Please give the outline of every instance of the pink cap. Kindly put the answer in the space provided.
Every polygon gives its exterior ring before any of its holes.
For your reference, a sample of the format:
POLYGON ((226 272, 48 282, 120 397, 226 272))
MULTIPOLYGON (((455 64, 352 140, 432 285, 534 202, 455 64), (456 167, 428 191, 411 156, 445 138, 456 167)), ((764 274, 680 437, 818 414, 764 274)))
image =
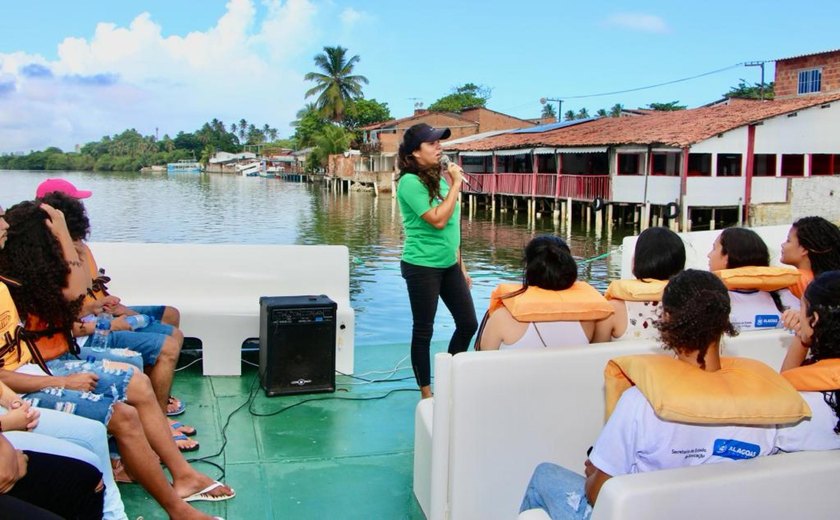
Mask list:
POLYGON ((36 191, 36 198, 41 198, 53 192, 60 192, 77 199, 84 199, 89 197, 92 195, 92 191, 86 190, 79 190, 71 183, 64 179, 54 178, 52 179, 48 179, 39 184, 36 191))

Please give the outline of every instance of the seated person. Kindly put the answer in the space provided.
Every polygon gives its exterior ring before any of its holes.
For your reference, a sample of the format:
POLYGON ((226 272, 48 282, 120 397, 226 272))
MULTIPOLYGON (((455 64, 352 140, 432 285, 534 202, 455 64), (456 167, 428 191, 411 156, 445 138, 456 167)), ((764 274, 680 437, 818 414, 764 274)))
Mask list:
POLYGON ((584 282, 577 281, 577 266, 566 243, 554 235, 544 235, 533 238, 526 247, 524 259, 525 267, 522 284, 501 284, 491 296, 490 308, 486 314, 476 340, 477 350, 485 350, 557 347, 609 341, 610 323, 607 318, 614 312, 608 303, 594 288, 584 282))
POLYGON ((538 466, 526 491, 521 510, 543 508, 553 518, 588 518, 604 483, 613 476, 752 458, 773 454, 777 425, 792 423, 810 415, 807 406, 795 390, 785 383, 774 370, 758 361, 744 358, 720 358, 719 351, 722 334, 737 335, 729 320, 730 308, 727 290, 716 276, 705 271, 686 270, 671 279, 665 289, 662 300, 662 319, 656 322, 664 348, 673 352, 675 357, 659 355, 635 355, 612 359, 605 370, 605 382, 608 419, 585 462, 585 477, 553 464, 545 463, 538 466))
MULTIPOLYGON (((60 179, 51 179, 39 185, 39 193, 48 188, 57 190, 46 193, 40 200, 63 213, 71 237, 80 259, 90 273, 92 287, 88 289, 80 314, 84 316, 106 312, 126 312, 110 321, 111 331, 107 336, 108 348, 104 351, 94 351, 84 342, 80 349, 80 358, 107 359, 139 365, 151 379, 159 403, 167 415, 178 415, 184 411, 184 404, 170 395, 176 365, 183 341, 183 335, 178 328, 152 319, 150 323, 140 328, 132 328, 127 320, 137 318, 137 313, 119 303, 119 298, 107 294, 105 284, 97 277, 98 269, 91 251, 84 242, 90 232, 90 226, 84 205, 75 197, 79 192, 68 182, 59 183, 60 179), (131 355, 136 351, 143 357, 135 361, 131 355)), ((199 450, 199 443, 192 439, 187 439, 186 435, 195 435, 195 429, 179 422, 169 421, 173 426, 173 436, 182 452, 199 450)), ((90 337, 96 325, 96 319, 83 319, 74 326, 73 334, 77 337, 90 337)), ((84 195, 90 192, 80 192, 84 195)))
POLYGON ((614 280, 609 286, 605 295, 614 309, 611 335, 613 340, 638 339, 654 339, 659 335, 653 324, 659 317, 662 292, 669 279, 684 270, 686 258, 684 242, 676 233, 665 227, 652 227, 643 231, 638 237, 635 246, 632 271, 635 280, 614 280))
POLYGON ((795 451, 840 449, 840 371, 840 271, 828 271, 817 276, 806 288, 800 308, 800 329, 798 334, 802 344, 810 353, 804 365, 783 371, 782 375, 799 391, 812 410, 812 417, 796 425, 779 429, 777 444, 780 449, 787 452, 795 451))
POLYGON ((840 229, 832 223, 821 217, 810 216, 801 218, 793 223, 787 235, 787 239, 781 246, 781 262, 798 269, 802 275, 800 282, 790 288, 796 298, 801 298, 807 285, 815 276, 827 271, 840 270, 840 229))
POLYGON ((0 379, 14 391, 20 393, 35 406, 56 409, 102 422, 115 439, 125 466, 172 518, 197 519, 212 518, 189 506, 188 501, 216 501, 234 498, 235 491, 192 468, 179 451, 170 434, 169 426, 152 390, 149 378, 140 372, 112 362, 74 360, 70 355, 70 330, 80 308, 88 280, 63 220, 63 214, 47 205, 24 202, 9 209, 3 219, 9 227, 0 239, 0 272, 21 283, 9 287, 23 321, 28 327, 27 336, 34 333, 38 338, 19 350, 13 349, 4 354, 0 379), (171 473, 172 484, 162 470, 161 461, 171 473))
POLYGON ((787 288, 799 279, 799 273, 788 268, 769 267, 770 256, 766 244, 758 234, 748 228, 725 228, 714 242, 712 250, 708 253, 709 269, 721 278, 729 291, 732 313, 729 320, 740 331, 746 331, 782 327, 782 313, 789 308, 799 309, 799 301, 787 288))

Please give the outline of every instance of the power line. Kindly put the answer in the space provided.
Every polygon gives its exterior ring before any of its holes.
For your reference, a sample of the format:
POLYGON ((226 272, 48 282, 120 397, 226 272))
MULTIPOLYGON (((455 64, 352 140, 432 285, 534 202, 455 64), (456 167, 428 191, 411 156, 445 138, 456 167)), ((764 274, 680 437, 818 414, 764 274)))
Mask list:
POLYGON ((647 86, 617 91, 592 94, 569 96, 561 96, 563 100, 578 99, 597 97, 613 95, 626 93, 644 90, 691 80, 711 75, 739 67, 745 64, 742 62, 730 66, 688 77, 647 86))

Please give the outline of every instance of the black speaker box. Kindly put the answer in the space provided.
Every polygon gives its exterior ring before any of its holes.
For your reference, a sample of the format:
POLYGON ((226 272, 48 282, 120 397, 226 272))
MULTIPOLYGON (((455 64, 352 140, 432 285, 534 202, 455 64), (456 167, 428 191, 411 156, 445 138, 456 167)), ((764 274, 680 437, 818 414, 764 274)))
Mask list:
POLYGON ((261 383, 267 396, 288 395, 335 391, 336 303, 323 295, 313 296, 280 296, 260 298, 260 335, 259 374, 261 383))

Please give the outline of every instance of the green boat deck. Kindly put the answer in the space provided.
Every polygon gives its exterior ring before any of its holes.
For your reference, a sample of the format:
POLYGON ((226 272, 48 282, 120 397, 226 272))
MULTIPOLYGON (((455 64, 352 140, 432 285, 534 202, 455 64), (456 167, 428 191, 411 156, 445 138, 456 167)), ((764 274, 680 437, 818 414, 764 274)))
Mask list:
MULTIPOLYGON (((173 393, 187 404, 187 411, 177 419, 196 428, 200 450, 185 455, 193 459, 215 454, 223 445, 222 429, 230 413, 241 407, 231 418, 227 430, 227 442, 220 456, 210 459, 225 469, 224 480, 238 492, 234 499, 219 503, 202 502, 192 503, 204 512, 229 519, 425 519, 412 491, 414 410, 420 396, 410 369, 397 372, 392 379, 408 378, 402 381, 365 384, 348 376, 337 376, 337 392, 296 396, 266 397, 257 380, 257 369, 244 361, 242 377, 203 377, 199 362, 176 373, 173 393), (254 396, 249 413, 248 400, 253 388, 254 396)), ((408 352, 408 345, 355 346, 355 372, 391 371, 408 352)), ((166 514, 138 484, 121 484, 120 489, 129 518, 166 519, 166 514)), ((221 470, 197 461, 194 466, 216 479, 221 470)), ((434 343, 432 351, 445 351, 445 343, 434 343)), ((369 374, 366 379, 382 379, 386 374, 369 374)))

